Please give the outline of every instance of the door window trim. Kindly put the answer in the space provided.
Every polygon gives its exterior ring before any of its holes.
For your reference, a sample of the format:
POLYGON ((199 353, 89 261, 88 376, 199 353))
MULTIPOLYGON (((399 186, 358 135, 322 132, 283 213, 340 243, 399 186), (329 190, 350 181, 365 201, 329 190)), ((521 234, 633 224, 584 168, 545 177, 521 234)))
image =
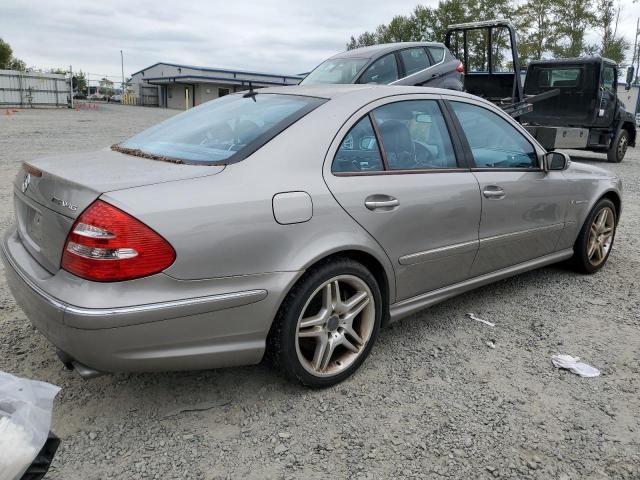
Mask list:
POLYGON ((487 107, 474 102, 469 102, 462 98, 456 99, 449 98, 442 100, 451 118, 451 120, 462 147, 464 158, 471 172, 539 172, 544 171, 542 164, 541 154, 539 150, 521 130, 510 123, 509 120, 503 118, 504 121, 509 123, 531 146, 535 153, 537 158, 538 164, 537 168, 503 168, 477 167, 475 161, 471 148, 463 128, 450 103, 457 102, 475 106, 475 107, 482 108, 502 118, 498 113, 487 107))
POLYGON ((383 170, 371 171, 339 172, 334 172, 331 167, 336 157, 338 149, 334 154, 330 164, 330 170, 332 175, 339 177, 362 176, 391 175, 414 174, 450 173, 461 172, 469 172, 471 169, 465 154, 465 150, 453 123, 451 115, 447 110, 448 106, 444 100, 440 98, 407 98, 405 99, 395 100, 377 105, 353 122, 341 140, 340 144, 353 127, 361 121, 364 117, 368 116, 373 128, 376 139, 377 145, 383 164, 383 170), (374 110, 381 107, 392 104, 410 101, 431 101, 436 102, 440 110, 451 141, 457 166, 456 168, 403 169, 391 169, 389 168, 383 142, 382 137, 375 119, 374 110))

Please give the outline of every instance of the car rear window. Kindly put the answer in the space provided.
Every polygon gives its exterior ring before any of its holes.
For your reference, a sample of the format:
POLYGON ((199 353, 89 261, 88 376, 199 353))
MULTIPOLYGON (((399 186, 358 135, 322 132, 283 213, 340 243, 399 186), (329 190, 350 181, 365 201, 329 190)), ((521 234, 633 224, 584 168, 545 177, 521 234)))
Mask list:
POLYGON ((575 87, 579 85, 581 78, 582 69, 579 67, 558 67, 554 68, 541 68, 538 75, 538 86, 543 87, 575 87))
POLYGON ((216 165, 234 163, 247 157, 302 117, 326 101, 320 98, 294 95, 256 93, 251 95, 244 92, 223 97, 203 104, 173 117, 133 137, 114 148, 127 153, 155 157, 183 163, 216 165))

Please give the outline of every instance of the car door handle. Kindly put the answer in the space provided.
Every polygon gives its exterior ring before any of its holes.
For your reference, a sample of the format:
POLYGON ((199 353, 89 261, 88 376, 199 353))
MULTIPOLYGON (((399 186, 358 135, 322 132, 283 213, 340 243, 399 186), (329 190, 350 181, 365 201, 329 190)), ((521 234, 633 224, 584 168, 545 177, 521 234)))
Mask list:
POLYGON ((399 199, 389 196, 374 195, 367 198, 364 203, 365 207, 371 210, 382 209, 387 210, 391 210, 400 205, 399 199))
POLYGON ((500 199, 504 198, 506 194, 502 188, 495 186, 488 186, 483 189, 483 194, 486 198, 491 199, 500 199))

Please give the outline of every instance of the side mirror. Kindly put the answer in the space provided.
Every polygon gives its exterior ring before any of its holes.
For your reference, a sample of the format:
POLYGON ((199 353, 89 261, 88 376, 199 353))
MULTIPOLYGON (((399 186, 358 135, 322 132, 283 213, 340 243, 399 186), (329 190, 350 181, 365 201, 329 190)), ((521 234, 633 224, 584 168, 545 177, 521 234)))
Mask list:
POLYGON ((567 169, 570 163, 570 159, 569 155, 561 152, 556 151, 552 151, 545 154, 544 158, 545 170, 548 171, 561 171, 567 169))
POLYGON ((634 71, 634 67, 630 65, 627 69, 625 90, 630 90, 632 82, 633 82, 634 71))

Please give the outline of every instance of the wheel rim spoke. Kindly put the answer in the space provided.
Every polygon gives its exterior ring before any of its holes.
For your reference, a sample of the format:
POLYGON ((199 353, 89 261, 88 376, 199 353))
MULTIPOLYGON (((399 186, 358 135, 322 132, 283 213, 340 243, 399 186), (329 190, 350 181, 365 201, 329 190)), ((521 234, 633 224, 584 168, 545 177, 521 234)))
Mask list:
POLYGON ((320 370, 322 362, 323 361, 328 342, 328 338, 326 334, 321 337, 319 337, 314 354, 312 362, 313 366, 316 370, 320 370))
POLYGON ((362 300, 353 308, 348 311, 344 318, 344 322, 348 325, 352 325, 354 320, 363 309, 369 304, 370 300, 369 300, 368 296, 362 300))
POLYGON ((350 336, 357 344, 362 345, 363 341, 361 337, 355 331, 352 327, 353 326, 345 326, 344 328, 344 332, 350 336))
POLYGON ((324 349, 319 368, 316 370, 322 371, 326 370, 329 364, 335 350, 336 344, 332 337, 331 339, 328 340, 327 344, 324 349))

